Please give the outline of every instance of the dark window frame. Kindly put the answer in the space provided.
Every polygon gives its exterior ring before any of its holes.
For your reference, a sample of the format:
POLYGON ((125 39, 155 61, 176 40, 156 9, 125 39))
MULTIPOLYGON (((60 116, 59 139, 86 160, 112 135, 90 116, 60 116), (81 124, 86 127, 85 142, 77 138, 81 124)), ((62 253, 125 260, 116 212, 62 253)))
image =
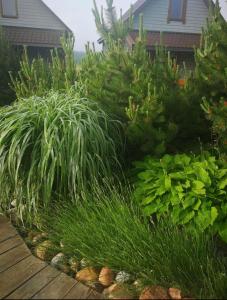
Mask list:
POLYGON ((2 1, 4 0, 0 0, 0 13, 2 14, 0 14, 2 18, 17 19, 18 17, 18 2, 19 1, 15 0, 16 10, 16 15, 8 15, 4 14, 3 8, 3 4, 2 1))
POLYGON ((169 0, 169 5, 168 16, 168 20, 167 20, 169 24, 171 21, 182 22, 184 25, 186 22, 187 6, 187 0, 181 0, 182 2, 182 11, 181 16, 182 17, 178 18, 172 16, 172 12, 173 2, 175 0, 169 0))

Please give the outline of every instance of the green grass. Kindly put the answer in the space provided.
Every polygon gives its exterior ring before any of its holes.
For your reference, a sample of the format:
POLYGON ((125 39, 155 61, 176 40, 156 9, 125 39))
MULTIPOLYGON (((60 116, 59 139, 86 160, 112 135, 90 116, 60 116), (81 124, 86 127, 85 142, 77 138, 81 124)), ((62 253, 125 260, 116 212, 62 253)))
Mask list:
POLYGON ((119 166, 116 150, 116 143, 120 143, 118 122, 112 120, 93 102, 86 99, 81 99, 75 94, 63 94, 55 92, 51 92, 42 98, 34 96, 28 99, 21 99, 12 106, 0 109, 0 205, 5 209, 9 208, 11 200, 16 199, 18 212, 22 218, 32 220, 40 208, 43 212, 48 208, 53 198, 63 201, 69 201, 88 189, 90 183, 105 177, 111 177, 114 169, 119 166))
POLYGON ((227 283, 226 268, 222 258, 218 258, 217 250, 211 236, 197 233, 193 235, 185 229, 174 226, 168 221, 163 221, 156 225, 149 223, 148 219, 143 218, 139 209, 130 200, 130 193, 124 194, 110 188, 101 190, 98 188, 95 193, 84 201, 72 206, 66 206, 59 208, 52 218, 48 217, 48 229, 55 243, 62 241, 65 246, 66 255, 73 255, 79 258, 86 258, 93 265, 98 267, 107 266, 116 271, 123 270, 141 279, 146 284, 158 284, 167 287, 180 287, 186 296, 201 298, 225 298, 227 291, 227 283))

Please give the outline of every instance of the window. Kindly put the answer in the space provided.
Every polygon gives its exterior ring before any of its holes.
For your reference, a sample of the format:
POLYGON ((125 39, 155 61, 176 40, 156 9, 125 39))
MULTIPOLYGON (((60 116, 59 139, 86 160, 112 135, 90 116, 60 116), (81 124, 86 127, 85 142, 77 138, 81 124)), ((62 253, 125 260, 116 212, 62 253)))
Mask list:
POLYGON ((169 8, 169 12, 168 21, 180 21, 185 22, 186 14, 186 5, 187 0, 170 0, 169 8))
POLYGON ((18 16, 17 0, 0 0, 1 1, 0 5, 1 4, 2 17, 11 18, 17 18, 18 16))

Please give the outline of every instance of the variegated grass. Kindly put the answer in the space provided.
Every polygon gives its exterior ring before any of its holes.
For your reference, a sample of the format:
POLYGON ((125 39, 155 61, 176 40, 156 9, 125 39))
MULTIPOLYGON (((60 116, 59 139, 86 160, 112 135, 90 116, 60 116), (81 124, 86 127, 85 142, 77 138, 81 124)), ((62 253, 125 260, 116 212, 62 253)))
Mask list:
POLYGON ((81 99, 74 93, 64 94, 51 92, 44 97, 38 97, 34 96, 28 99, 21 99, 12 106, 7 108, 2 108, 0 113, 0 204, 4 210, 8 209, 12 200, 16 200, 16 208, 21 217, 31 220, 40 209, 46 210, 53 199, 60 201, 69 201, 87 190, 93 181, 98 181, 106 177, 111 177, 114 172, 113 168, 119 166, 116 150, 116 145, 120 140, 119 123, 113 120, 93 102, 86 99, 81 99))

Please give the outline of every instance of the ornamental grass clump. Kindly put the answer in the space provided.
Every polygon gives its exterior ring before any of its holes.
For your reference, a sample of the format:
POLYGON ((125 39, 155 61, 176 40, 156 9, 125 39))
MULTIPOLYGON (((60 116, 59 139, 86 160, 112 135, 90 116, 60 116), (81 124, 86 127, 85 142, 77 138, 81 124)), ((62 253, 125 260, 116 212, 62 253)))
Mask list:
POLYGON ((63 244, 64 248, 59 248, 60 252, 64 251, 66 255, 80 259, 84 258, 94 267, 108 267, 117 272, 124 271, 131 275, 132 282, 137 279, 142 281, 143 285, 160 285, 167 288, 174 286, 182 289, 183 295, 198 298, 223 298, 226 294, 227 281, 226 270, 223 260, 218 254, 214 242, 210 236, 197 232, 192 235, 185 227, 179 228, 167 220, 151 224, 148 218, 144 218, 138 206, 131 201, 131 193, 111 188, 103 189, 99 187, 92 194, 86 195, 86 199, 76 204, 59 206, 57 210, 52 211, 52 217, 47 217, 47 229, 50 237, 56 245, 63 244))
POLYGON ((28 99, 21 99, 11 107, 1 109, 0 122, 0 203, 4 210, 10 207, 10 202, 16 199, 16 207, 21 216, 31 220, 40 208, 44 212, 48 207, 53 199, 63 201, 74 198, 85 191, 93 181, 105 177, 112 176, 113 169, 118 163, 115 144, 119 139, 118 123, 110 119, 95 103, 85 99, 81 99, 75 94, 63 94, 55 92, 51 92, 42 98, 35 96, 28 99))

